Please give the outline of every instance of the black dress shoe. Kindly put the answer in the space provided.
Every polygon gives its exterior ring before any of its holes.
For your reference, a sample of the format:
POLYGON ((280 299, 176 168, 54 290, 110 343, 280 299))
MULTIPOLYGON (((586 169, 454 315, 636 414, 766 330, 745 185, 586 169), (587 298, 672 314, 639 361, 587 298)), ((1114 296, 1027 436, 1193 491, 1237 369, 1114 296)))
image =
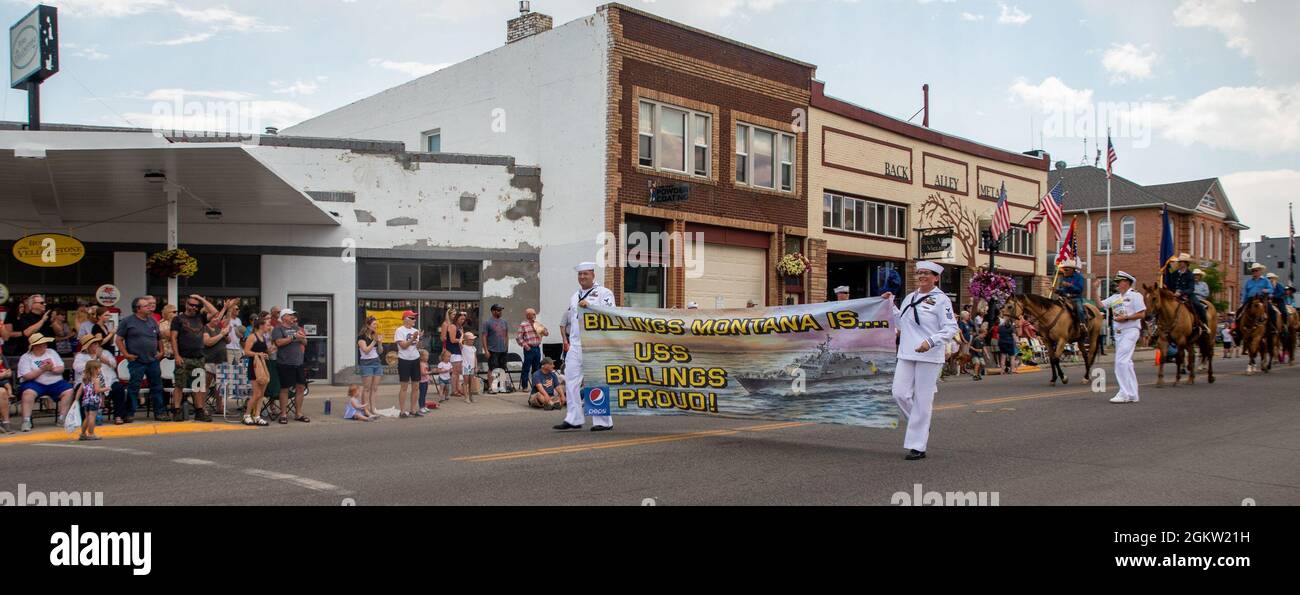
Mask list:
POLYGON ((918 451, 913 449, 905 456, 905 460, 909 461, 923 459, 926 457, 926 453, 922 451, 918 451))
POLYGON ((613 430, 612 426, 592 426, 591 431, 595 432, 613 430))
POLYGON ((558 430, 580 429, 583 427, 576 425, 572 425, 566 422, 561 423, 561 424, 553 426, 553 429, 558 430))

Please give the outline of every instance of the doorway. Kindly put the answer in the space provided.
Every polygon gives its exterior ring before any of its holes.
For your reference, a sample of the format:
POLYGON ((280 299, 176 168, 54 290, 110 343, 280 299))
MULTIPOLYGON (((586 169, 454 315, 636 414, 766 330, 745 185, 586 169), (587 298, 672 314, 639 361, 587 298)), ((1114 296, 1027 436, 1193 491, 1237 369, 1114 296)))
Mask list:
POLYGON ((304 355, 304 367, 310 380, 328 383, 332 381, 332 347, 330 342, 332 334, 332 296, 288 296, 289 308, 294 310, 305 332, 308 341, 304 355))

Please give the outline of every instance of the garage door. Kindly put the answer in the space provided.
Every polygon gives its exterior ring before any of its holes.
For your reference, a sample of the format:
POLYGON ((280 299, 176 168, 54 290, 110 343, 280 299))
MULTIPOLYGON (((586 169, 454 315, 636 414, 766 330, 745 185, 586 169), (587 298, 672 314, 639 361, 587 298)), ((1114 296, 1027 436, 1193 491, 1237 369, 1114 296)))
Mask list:
POLYGON ((765 281, 767 265, 766 249, 742 247, 709 243, 703 247, 704 263, 701 278, 693 279, 688 276, 685 280, 686 302, 694 301, 703 309, 714 309, 718 295, 722 297, 724 308, 745 308, 749 299, 760 305, 765 304, 765 281))

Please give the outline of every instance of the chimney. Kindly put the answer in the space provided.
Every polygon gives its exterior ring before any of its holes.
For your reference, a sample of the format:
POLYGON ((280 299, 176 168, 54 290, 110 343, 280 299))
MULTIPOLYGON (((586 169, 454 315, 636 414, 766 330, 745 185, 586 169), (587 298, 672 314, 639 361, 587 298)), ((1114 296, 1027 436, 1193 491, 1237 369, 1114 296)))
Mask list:
POLYGON ((924 83, 922 89, 923 91, 923 109, 924 113, 922 127, 930 128, 929 119, 929 85, 924 83))
POLYGON ((507 44, 550 30, 553 24, 550 16, 530 11, 530 2, 526 0, 520 0, 520 16, 514 19, 509 20, 507 24, 507 44))

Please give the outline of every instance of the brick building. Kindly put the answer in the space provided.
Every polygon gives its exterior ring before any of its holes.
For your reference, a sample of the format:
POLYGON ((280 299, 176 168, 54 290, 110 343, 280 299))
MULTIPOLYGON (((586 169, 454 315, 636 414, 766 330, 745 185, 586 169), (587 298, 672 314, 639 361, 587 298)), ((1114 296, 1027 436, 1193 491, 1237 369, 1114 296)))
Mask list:
MULTIPOLYGON (((809 210, 810 252, 814 265, 808 288, 815 301, 834 299, 830 289, 846 284, 853 298, 879 294, 882 269, 897 268, 910 292, 914 262, 922 258, 945 264, 945 275, 939 284, 957 303, 970 303, 966 288, 974 271, 989 264, 989 254, 981 245, 980 232, 988 229, 1001 185, 1006 183, 1012 223, 1030 218, 1046 188, 1049 159, 1045 154, 1028 155, 988 146, 875 112, 825 94, 823 83, 815 80, 811 99, 809 172, 812 206, 809 210)), ((1031 233, 1018 223, 1004 237, 995 261, 998 271, 1016 278, 1018 292, 1042 291, 1048 283, 1041 257, 1050 231, 1031 233)))
POLYGON ((1118 232, 1114 238, 1106 217, 1106 174, 1104 169, 1088 166, 1052 170, 1049 183, 1063 180, 1067 194, 1064 210, 1068 221, 1070 216, 1078 216, 1078 241, 1083 271, 1093 282, 1089 286, 1090 297, 1096 298, 1104 289, 1102 281, 1106 273, 1106 257, 1109 252, 1112 273, 1122 269, 1138 277, 1140 283, 1154 281, 1159 266, 1162 208, 1168 204, 1176 253, 1189 253, 1198 268, 1216 267, 1223 275, 1223 292, 1213 298, 1236 308, 1242 283, 1238 255, 1240 232, 1249 228, 1240 222, 1217 178, 1145 186, 1115 175, 1111 184, 1111 215, 1118 220, 1118 232))

